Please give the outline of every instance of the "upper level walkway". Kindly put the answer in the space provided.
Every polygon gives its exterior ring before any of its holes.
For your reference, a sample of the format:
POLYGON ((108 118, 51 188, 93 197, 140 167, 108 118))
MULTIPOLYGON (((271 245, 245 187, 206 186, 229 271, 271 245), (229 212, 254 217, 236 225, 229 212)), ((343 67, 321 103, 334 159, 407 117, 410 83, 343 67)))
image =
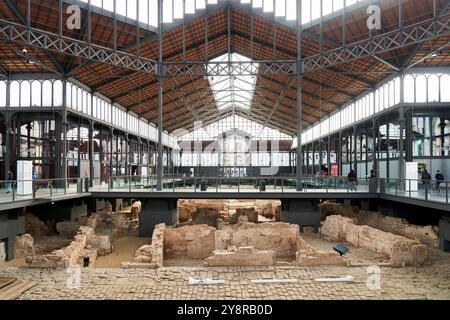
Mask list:
POLYGON ((168 199, 318 199, 384 199, 443 210, 450 211, 450 201, 449 197, 450 181, 429 181, 390 179, 359 179, 351 183, 346 177, 309 177, 301 179, 301 191, 297 190, 297 177, 243 177, 239 178, 209 177, 194 178, 190 177, 165 177, 161 182, 161 187, 159 191, 157 177, 121 176, 113 177, 104 182, 99 179, 79 178, 25 181, 0 181, 0 210, 4 210, 85 197, 104 198, 168 199))

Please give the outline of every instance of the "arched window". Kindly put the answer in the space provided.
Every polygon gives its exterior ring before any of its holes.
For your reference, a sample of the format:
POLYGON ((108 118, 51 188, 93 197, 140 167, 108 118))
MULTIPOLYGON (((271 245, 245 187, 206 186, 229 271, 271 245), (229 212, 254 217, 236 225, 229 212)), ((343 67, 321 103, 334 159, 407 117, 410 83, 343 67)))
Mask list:
POLYGON ((72 87, 72 101, 71 105, 72 109, 76 110, 77 108, 77 103, 78 89, 74 84, 72 87))
POLYGON ((389 107, 389 88, 388 84, 384 85, 383 88, 384 98, 383 103, 384 101, 383 105, 383 109, 388 109, 389 107))
POLYGON ((31 100, 31 89, 30 82, 28 81, 22 81, 20 85, 20 106, 23 107, 29 107, 31 103, 30 98, 31 100))
POLYGON ((66 84, 66 105, 68 108, 72 108, 72 83, 71 85, 68 81, 66 84))
POLYGON ((395 102, 394 100, 395 105, 399 104, 401 101, 400 102, 401 89, 401 85, 400 78, 398 77, 394 80, 395 86, 395 102))
POLYGON ((63 102, 63 85, 62 81, 58 80, 56 80, 53 84, 53 106, 58 107, 62 106, 63 102))
POLYGON ((41 96, 42 98, 41 91, 41 82, 37 80, 36 80, 32 82, 31 89, 31 98, 32 96, 31 106, 37 107, 41 107, 42 105, 41 96))
POLYGON ((6 105, 6 88, 7 86, 5 81, 0 81, 0 107, 5 107, 6 105))
POLYGON ((434 74, 428 77, 428 102, 439 102, 439 89, 440 91, 439 84, 439 79, 438 75, 434 74))
POLYGON ((427 79, 425 75, 418 75, 416 78, 416 102, 418 103, 422 103, 427 102, 427 79))
POLYGON ((81 88, 77 88, 77 105, 76 110, 78 111, 82 111, 83 105, 83 90, 81 88))
POLYGON ((392 107, 395 103, 395 92, 394 81, 390 81, 392 82, 389 82, 389 102, 388 107, 392 107))
POLYGON ((51 107, 52 105, 52 82, 48 80, 47 80, 42 83, 42 106, 47 107, 51 107))
POLYGON ((442 75, 440 79, 440 88, 441 102, 450 102, 450 75, 448 74, 444 74, 446 75, 442 75))
POLYGON ((404 102, 411 103, 415 102, 415 80, 413 76, 411 75, 406 75, 404 78, 404 102))

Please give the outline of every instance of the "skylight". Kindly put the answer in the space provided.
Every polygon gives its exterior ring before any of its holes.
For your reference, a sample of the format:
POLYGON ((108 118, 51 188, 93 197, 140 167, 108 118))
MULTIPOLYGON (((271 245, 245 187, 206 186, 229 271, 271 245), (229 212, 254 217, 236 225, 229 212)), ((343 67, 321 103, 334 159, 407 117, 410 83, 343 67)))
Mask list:
POLYGON ((237 115, 233 115, 223 119, 204 127, 197 128, 191 132, 179 136, 179 141, 211 141, 216 140, 224 133, 231 135, 236 132, 242 132, 251 136, 253 140, 292 140, 292 137, 283 133, 278 130, 267 127, 265 127, 261 124, 237 115))
MULTIPOLYGON (((251 108, 256 82, 256 77, 247 75, 239 76, 229 76, 225 67, 219 72, 220 76, 208 77, 209 82, 214 96, 218 110, 233 109, 231 108, 248 110, 251 108)), ((210 62, 249 62, 252 61, 248 58, 236 53, 227 54, 228 53, 211 60, 210 62)), ((255 74, 258 70, 258 65, 249 63, 248 66, 243 66, 244 69, 254 69, 251 71, 255 74)))

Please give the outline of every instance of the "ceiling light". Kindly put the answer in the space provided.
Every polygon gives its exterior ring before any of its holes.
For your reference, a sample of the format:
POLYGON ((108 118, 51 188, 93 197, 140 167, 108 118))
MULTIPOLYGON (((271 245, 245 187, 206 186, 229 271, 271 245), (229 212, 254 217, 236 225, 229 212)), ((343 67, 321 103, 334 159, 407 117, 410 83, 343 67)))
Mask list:
POLYGON ((23 54, 26 54, 28 52, 26 48, 23 48, 22 51, 23 54))

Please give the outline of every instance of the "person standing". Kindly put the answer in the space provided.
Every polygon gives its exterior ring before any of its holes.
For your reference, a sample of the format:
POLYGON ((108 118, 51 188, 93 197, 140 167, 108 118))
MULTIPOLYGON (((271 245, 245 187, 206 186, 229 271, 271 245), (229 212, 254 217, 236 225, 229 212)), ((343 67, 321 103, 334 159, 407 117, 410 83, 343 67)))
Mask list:
POLYGON ((429 174, 427 170, 424 170, 422 174, 422 183, 425 185, 429 185, 431 181, 431 179, 432 179, 430 174, 429 174))
POLYGON ((357 191, 357 179, 356 172, 352 169, 348 175, 348 182, 350 191, 357 191))
POLYGON ((8 171, 7 178, 7 193, 10 193, 12 190, 12 181, 14 178, 14 176, 12 172, 10 171, 8 171))
POLYGON ((437 172, 435 176, 436 182, 436 187, 438 192, 440 192, 440 186, 445 179, 443 173, 438 170, 437 171, 437 172))

